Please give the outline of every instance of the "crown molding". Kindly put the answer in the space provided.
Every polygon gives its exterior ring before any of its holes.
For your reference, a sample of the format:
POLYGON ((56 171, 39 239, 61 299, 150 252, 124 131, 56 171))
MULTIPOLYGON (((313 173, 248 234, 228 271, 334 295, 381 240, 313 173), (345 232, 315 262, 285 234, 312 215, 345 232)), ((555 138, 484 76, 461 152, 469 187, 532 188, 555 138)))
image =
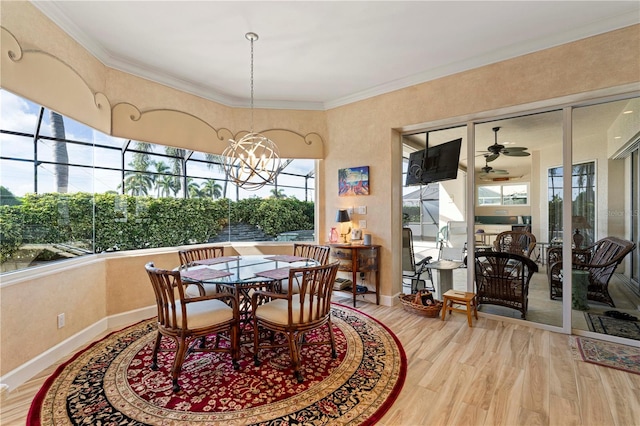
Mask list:
MULTIPOLYGON (((277 100, 254 100, 254 107, 268 109, 284 109, 324 111, 395 91, 465 71, 579 40, 639 23, 640 19, 633 14, 621 14, 610 18, 597 21, 584 26, 543 38, 538 38, 527 43, 519 43, 481 55, 386 83, 336 99, 319 102, 308 102, 277 100)), ((30 1, 34 6, 106 66, 127 73, 230 107, 245 108, 251 107, 249 99, 225 95, 210 87, 169 75, 164 71, 147 67, 134 61, 128 61, 115 57, 98 43, 91 39, 66 16, 55 2, 47 1, 30 1)))

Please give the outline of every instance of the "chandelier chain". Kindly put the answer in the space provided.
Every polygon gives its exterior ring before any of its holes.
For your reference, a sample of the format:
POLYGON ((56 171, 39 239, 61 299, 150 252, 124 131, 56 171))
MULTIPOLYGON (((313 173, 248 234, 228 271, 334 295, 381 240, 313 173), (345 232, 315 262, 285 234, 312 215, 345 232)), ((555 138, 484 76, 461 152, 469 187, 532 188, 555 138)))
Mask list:
POLYGON ((251 109, 250 130, 252 134, 254 130, 254 39, 252 36, 250 39, 250 58, 251 56, 250 65, 250 111, 251 109))

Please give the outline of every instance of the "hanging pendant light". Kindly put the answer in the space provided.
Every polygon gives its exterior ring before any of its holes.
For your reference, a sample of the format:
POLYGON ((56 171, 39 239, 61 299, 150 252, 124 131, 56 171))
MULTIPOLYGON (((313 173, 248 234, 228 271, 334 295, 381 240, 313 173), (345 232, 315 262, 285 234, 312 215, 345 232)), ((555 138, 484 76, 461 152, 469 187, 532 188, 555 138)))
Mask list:
POLYGON ((253 64, 254 60, 253 47, 254 41, 258 40, 258 35, 250 31, 244 36, 251 42, 251 102, 250 106, 251 114, 251 123, 250 132, 237 141, 230 139, 229 146, 222 152, 225 159, 224 167, 228 178, 238 186, 247 190, 258 190, 275 179, 280 167, 280 159, 277 145, 267 137, 258 133, 254 133, 253 126, 254 92, 254 79, 253 64))

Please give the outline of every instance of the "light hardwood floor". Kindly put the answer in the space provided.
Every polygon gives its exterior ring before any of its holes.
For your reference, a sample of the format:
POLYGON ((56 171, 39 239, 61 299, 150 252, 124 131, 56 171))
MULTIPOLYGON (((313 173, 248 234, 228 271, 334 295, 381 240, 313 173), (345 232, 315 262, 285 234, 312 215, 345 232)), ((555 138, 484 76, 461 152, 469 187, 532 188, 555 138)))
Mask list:
MULTIPOLYGON (((387 307, 359 301, 357 308, 381 321, 393 331, 402 343, 408 360, 407 378, 399 397, 379 423, 383 425, 556 425, 631 426, 640 425, 640 376, 575 360, 571 352, 569 336, 480 316, 469 329, 464 314, 455 313, 445 320, 422 317, 406 311, 400 306, 387 307)), ((24 425, 29 406, 38 389, 54 370, 53 366, 2 398, 0 425, 24 425)), ((350 298, 336 297, 336 301, 351 307, 350 298)))

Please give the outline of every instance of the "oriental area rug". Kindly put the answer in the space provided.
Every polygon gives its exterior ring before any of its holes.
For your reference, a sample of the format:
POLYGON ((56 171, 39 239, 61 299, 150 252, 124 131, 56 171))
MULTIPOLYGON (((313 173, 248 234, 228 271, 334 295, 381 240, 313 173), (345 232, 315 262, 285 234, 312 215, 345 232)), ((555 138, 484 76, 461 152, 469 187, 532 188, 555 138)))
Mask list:
MULTIPOLYGON (((188 355, 179 378, 182 391, 173 394, 170 373, 173 352, 158 352, 158 371, 150 369, 153 344, 156 334, 155 319, 150 319, 113 333, 80 352, 57 369, 47 380, 34 399, 27 418, 27 425, 110 424, 127 425, 280 425, 325 424, 371 425, 380 419, 397 397, 404 383, 407 366, 406 355, 396 336, 385 326, 368 315, 346 306, 334 304, 331 310, 338 357, 334 359, 328 346, 304 346, 302 353, 303 383, 297 383, 292 372, 288 350, 261 350, 262 366, 253 366, 252 345, 242 345, 239 371, 234 370, 228 354, 194 352, 188 355)), ((306 336, 310 340, 320 337, 311 332, 306 336)), ((328 333, 325 327, 315 333, 328 333)))
POLYGON ((583 361, 640 375, 640 348, 594 339, 571 336, 571 345, 575 358, 583 361))
POLYGON ((636 340, 640 340, 640 321, 633 321, 585 312, 585 317, 590 331, 636 340))

